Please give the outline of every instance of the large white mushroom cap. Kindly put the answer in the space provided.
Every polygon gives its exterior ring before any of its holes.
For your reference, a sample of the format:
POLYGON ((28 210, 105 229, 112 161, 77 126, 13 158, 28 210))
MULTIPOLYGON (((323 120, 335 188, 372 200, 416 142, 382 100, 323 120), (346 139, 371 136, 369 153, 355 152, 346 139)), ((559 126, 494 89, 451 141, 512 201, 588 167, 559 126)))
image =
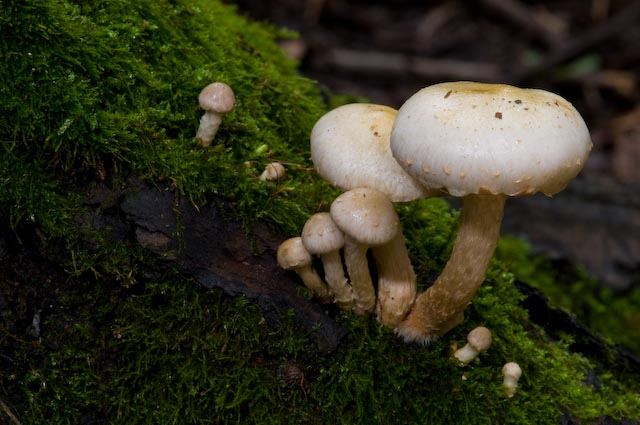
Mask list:
POLYGON ((562 190, 582 169, 592 146, 588 130, 581 116, 571 104, 560 96, 539 89, 522 89, 506 85, 468 82, 453 82, 433 85, 418 91, 400 108, 391 133, 391 149, 394 157, 408 173, 428 187, 443 190, 455 196, 483 193, 513 195, 541 192, 552 195, 562 190))
POLYGON ((348 104, 339 107, 322 116, 314 126, 311 136, 311 158, 318 173, 331 184, 345 191, 360 187, 366 187, 378 190, 384 193, 393 201, 408 201, 429 196, 428 191, 422 187, 402 169, 394 159, 389 148, 389 141, 391 130, 397 111, 387 106, 372 104, 348 104))

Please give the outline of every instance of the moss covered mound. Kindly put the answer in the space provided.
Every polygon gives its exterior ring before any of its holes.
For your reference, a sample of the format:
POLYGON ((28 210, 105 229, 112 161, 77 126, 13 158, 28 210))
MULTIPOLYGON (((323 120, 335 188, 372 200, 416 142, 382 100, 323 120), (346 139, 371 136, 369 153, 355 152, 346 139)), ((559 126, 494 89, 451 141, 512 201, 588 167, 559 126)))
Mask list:
POLYGON ((0 205, 15 226, 28 219, 52 235, 68 232, 71 214, 79 207, 75 193, 86 179, 109 179, 130 171, 155 182, 165 181, 197 202, 204 202, 206 193, 216 193, 238 202, 243 217, 270 216, 283 224, 292 222, 283 216, 295 214, 297 208, 284 212, 286 203, 280 203, 276 210, 269 209, 273 187, 253 184, 265 165, 276 158, 303 167, 310 128, 325 108, 314 83, 296 75, 295 63, 282 54, 275 40, 290 34, 250 22, 234 13, 233 9, 216 1, 89 1, 5 1, 0 6, 0 54, 4 65, 0 68, 0 180, 3 184, 0 205), (213 81, 224 81, 234 89, 237 101, 236 109, 226 116, 211 150, 200 149, 193 140, 201 114, 196 98, 202 88, 213 81))
MULTIPOLYGON (((198 288, 190 278, 132 242, 109 242, 98 232, 80 244, 76 219, 87 206, 82 194, 91 185, 119 186, 132 174, 190 199, 195 206, 224 201, 249 231, 256 219, 265 218, 289 235, 298 232, 309 213, 330 203, 334 192, 307 170, 309 128, 326 109, 315 83, 296 75, 295 64, 281 55, 275 40, 288 34, 237 16, 232 8, 215 1, 194 0, 84 1, 4 1, 0 6, 0 140, 0 224, 6 221, 18 237, 8 241, 0 232, 0 350, 0 421, 28 424, 87 423, 157 424, 162 423, 445 423, 449 424, 600 423, 607 418, 640 418, 640 375, 634 370, 613 370, 607 360, 571 352, 571 335, 551 341, 541 327, 531 323, 509 270, 522 270, 529 259, 517 245, 501 250, 463 324, 430 347, 407 345, 372 320, 341 313, 334 316, 349 334, 331 355, 321 355, 313 349, 313 338, 284 317, 276 328, 251 302, 198 288), (193 140, 200 115, 196 95, 211 81, 225 81, 236 91, 237 108, 226 117, 211 149, 202 149, 193 140), (476 362, 462 368, 449 358, 453 347, 463 345, 467 332, 479 324, 494 331, 494 346, 476 362), (500 369, 506 361, 518 361, 524 372, 517 395, 509 400, 502 394, 500 369), (272 159, 286 162, 288 178, 279 184, 264 184, 257 176, 272 159)), ((398 207, 419 282, 425 282, 447 262, 458 218, 442 200, 429 200, 398 207)))

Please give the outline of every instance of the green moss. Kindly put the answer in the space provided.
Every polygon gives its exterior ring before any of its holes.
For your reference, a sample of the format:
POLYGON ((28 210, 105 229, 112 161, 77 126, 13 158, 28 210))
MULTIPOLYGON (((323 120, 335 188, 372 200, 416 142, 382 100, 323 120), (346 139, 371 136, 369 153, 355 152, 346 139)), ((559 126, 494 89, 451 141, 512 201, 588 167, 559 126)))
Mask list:
POLYGON ((11 340, 12 350, 4 351, 14 363, 10 373, 1 375, 0 399, 9 400, 24 424, 93 422, 101 421, 136 424, 176 423, 447 423, 490 424, 554 423, 565 412, 587 424, 604 414, 619 418, 637 418, 640 411, 637 374, 620 377, 578 354, 569 354, 565 343, 549 342, 540 328, 529 323, 526 311, 517 303, 521 296, 511 284, 512 276, 496 261, 462 325, 429 347, 405 344, 374 321, 343 313, 337 318, 349 333, 336 352, 322 357, 313 350, 313 338, 295 328, 291 315, 284 317, 276 328, 268 322, 254 305, 241 298, 230 299, 215 291, 202 291, 181 274, 149 264, 152 270, 140 270, 144 274, 154 273, 153 279, 127 289, 115 284, 76 281, 63 292, 43 322, 44 337, 30 341, 11 340), (454 346, 464 344, 467 331, 480 323, 493 329, 494 345, 470 366, 460 367, 449 357, 454 346), (516 397, 507 400, 501 391, 501 366, 508 361, 518 361, 524 372, 516 397), (282 368, 293 359, 298 363, 305 377, 287 384, 282 377, 282 368), (589 384, 588 376, 596 372, 599 386, 589 384))
POLYGON ((46 228, 63 233, 70 224, 69 208, 79 208, 77 197, 71 196, 88 176, 100 178, 116 177, 131 172, 155 182, 165 181, 200 204, 213 192, 232 200, 248 228, 257 215, 269 217, 286 226, 293 220, 282 220, 286 214, 294 214, 293 223, 301 223, 303 211, 286 202, 274 204, 272 198, 281 197, 286 201, 292 189, 305 192, 308 208, 319 200, 314 191, 304 189, 308 186, 306 147, 309 131, 325 107, 314 83, 297 75, 294 62, 285 58, 275 42, 276 37, 290 35, 246 20, 216 1, 90 1, 3 1, 0 11, 0 52, 4 62, 13 64, 0 69, 0 162, 16 166, 0 168, 0 181, 9 182, 13 190, 0 198, 2 209, 10 213, 14 226, 27 217, 46 228), (211 81, 225 81, 235 89, 238 107, 226 116, 212 150, 200 149, 193 140, 202 111, 197 107, 198 92, 211 81), (258 185, 256 177, 268 162, 276 159, 289 162, 297 185, 258 185), (21 166, 29 170, 29 179, 15 170, 21 166))
POLYGON ((548 296, 554 305, 574 315, 583 323, 610 340, 640 355, 640 289, 636 288, 627 293, 616 293, 578 267, 562 262, 554 262, 550 258, 531 254, 530 248, 524 241, 511 237, 503 237, 496 251, 496 256, 507 264, 511 272, 519 279, 535 287, 548 296))

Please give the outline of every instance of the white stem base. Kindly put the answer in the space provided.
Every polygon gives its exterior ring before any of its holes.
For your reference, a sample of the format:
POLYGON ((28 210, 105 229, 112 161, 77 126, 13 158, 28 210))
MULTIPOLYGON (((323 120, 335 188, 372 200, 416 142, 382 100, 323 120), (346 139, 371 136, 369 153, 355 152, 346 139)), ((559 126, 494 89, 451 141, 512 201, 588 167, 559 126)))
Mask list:
POLYGON ((416 277, 409 259, 402 232, 398 231, 397 235, 388 243, 382 246, 372 248, 372 253, 375 260, 379 275, 376 312, 379 322, 386 327, 395 328, 405 317, 413 305, 417 291, 416 282, 416 277))
POLYGON ((211 145, 221 123, 222 119, 221 115, 217 113, 213 112, 206 112, 201 118, 198 130, 197 129, 196 137, 201 145, 204 147, 208 147, 211 145))

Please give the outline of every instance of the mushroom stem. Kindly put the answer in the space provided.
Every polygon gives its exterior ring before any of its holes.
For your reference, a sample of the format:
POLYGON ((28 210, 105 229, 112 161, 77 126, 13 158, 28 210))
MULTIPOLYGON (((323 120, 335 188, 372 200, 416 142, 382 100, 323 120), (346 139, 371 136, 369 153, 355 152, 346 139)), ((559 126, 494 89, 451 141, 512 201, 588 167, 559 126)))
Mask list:
POLYGON ((306 266, 298 267, 294 269, 305 285, 321 302, 326 303, 330 302, 332 298, 331 293, 327 285, 311 266, 306 266))
POLYGON ((322 302, 330 302, 332 299, 332 294, 329 288, 312 267, 312 259, 311 255, 303 245, 301 237, 293 237, 285 241, 278 247, 277 254, 277 262, 284 270, 294 270, 302 280, 306 287, 322 302))
POLYGON ((353 291, 354 307, 354 313, 363 315, 372 312, 375 306, 376 300, 375 292, 369 270, 367 256, 367 246, 358 242, 351 237, 345 235, 344 253, 347 270, 353 291))
POLYGON ((329 287, 332 291, 334 295, 334 299, 341 309, 352 309, 354 302, 352 288, 348 283, 345 276, 339 251, 333 251, 320 255, 325 273, 325 279, 329 287))
POLYGON ((203 147, 208 147, 211 145, 214 138, 222 121, 222 115, 219 113, 210 111, 206 111, 203 115, 200 120, 199 127, 196 134, 196 137, 203 147))
POLYGON ((413 308, 407 317, 397 328, 398 334, 408 342, 428 343, 445 333, 462 322, 464 318, 464 310, 470 303, 483 281, 498 240, 506 195, 479 195, 471 194, 463 197, 459 230, 451 256, 445 267, 435 283, 417 298, 413 308))
POLYGON ((386 327, 394 328, 402 321, 409 311, 415 299, 416 293, 416 276, 411 265, 401 229, 388 244, 372 248, 372 254, 376 263, 378 274, 378 298, 376 306, 376 312, 379 322, 386 327))

